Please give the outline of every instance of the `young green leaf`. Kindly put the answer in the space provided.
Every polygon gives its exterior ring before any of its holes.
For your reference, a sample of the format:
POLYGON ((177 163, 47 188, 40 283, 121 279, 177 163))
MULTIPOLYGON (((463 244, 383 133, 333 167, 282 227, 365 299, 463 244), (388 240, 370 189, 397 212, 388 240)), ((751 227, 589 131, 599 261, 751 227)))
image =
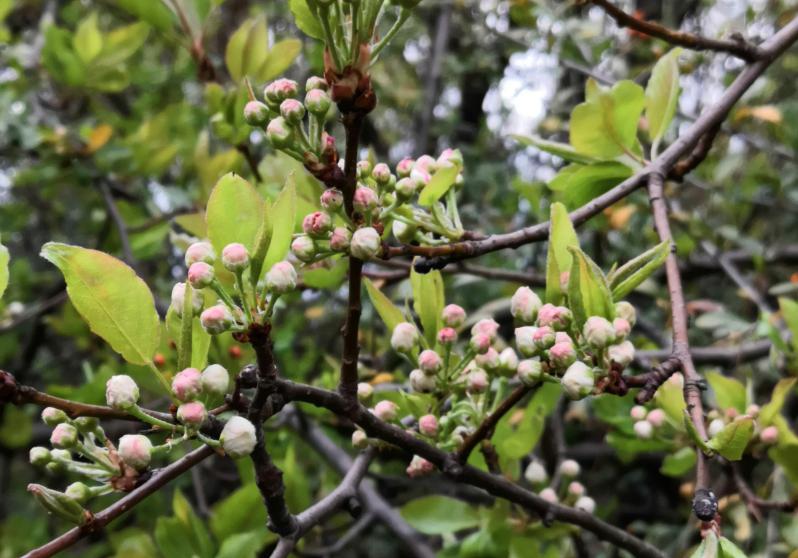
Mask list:
MULTIPOLYGON (((190 366, 202 370, 207 364, 207 359, 211 341, 211 337, 202 327, 200 323, 199 318, 195 317, 192 326, 192 334, 191 349, 190 366)), ((181 320, 170 305, 165 319, 166 331, 169 338, 176 340, 180 339, 181 320)))
POLYGON ((714 455, 715 451, 711 448, 698 432, 694 424, 688 411, 685 408, 683 415, 683 422, 686 430, 690 438, 701 451, 709 455, 714 455))
POLYGON ((579 241, 567 211, 563 204, 557 202, 552 204, 550 215, 550 229, 548 251, 546 265, 546 301, 556 305, 562 301, 563 295, 561 285, 561 274, 569 270, 572 262, 572 257, 568 247, 579 247, 579 241))
POLYGON ((348 258, 341 258, 337 259, 331 268, 317 268, 305 270, 301 278, 306 286, 315 289, 334 289, 339 287, 346 276, 348 268, 348 258))
POLYGON ((64 276, 69 297, 74 307, 86 321, 93 332, 101 337, 126 360, 132 364, 149 365, 159 344, 161 328, 152 293, 147 286, 128 265, 110 255, 94 250, 58 243, 49 242, 42 247, 41 256, 57 266, 64 276))
POLYGON ((682 389, 679 384, 670 381, 666 381, 656 390, 654 402, 657 406, 665 411, 666 415, 674 425, 681 427, 682 421, 686 407, 682 389))
POLYGON ((275 43, 271 50, 270 50, 266 59, 256 73, 254 77, 261 82, 265 82, 275 78, 284 72, 293 62, 302 49, 302 42, 297 39, 285 39, 275 43))
POLYGON ((670 241, 663 242, 634 258, 612 272, 608 278, 609 284, 612 291, 612 295, 615 300, 620 300, 625 297, 650 276, 664 263, 670 250, 670 241))
POLYGON ((778 300, 783 319, 792 335, 792 343, 794 351, 798 352, 798 302, 781 296, 778 300))
POLYGON ((598 267, 586 254, 576 247, 570 247, 573 258, 568 285, 568 297, 577 327, 581 328, 589 316, 600 316, 613 320, 615 313, 613 299, 604 275, 598 267))
POLYGON ((2 297, 7 287, 9 279, 9 253, 6 247, 0 243, 0 298, 2 297))
POLYGON ((670 453, 665 456, 660 471, 662 474, 676 478, 680 477, 692 469, 696 462, 696 453, 694 449, 690 447, 683 447, 674 453, 670 453))
POLYGON ((225 62, 232 78, 237 84, 245 76, 257 78, 259 69, 266 64, 268 53, 268 32, 265 17, 256 17, 244 21, 229 39, 225 51, 225 62))
POLYGON ((75 51, 82 61, 87 64, 93 60, 102 51, 103 38, 97 23, 97 13, 93 12, 81 21, 78 26, 73 37, 73 44, 75 51))
POLYGON ((717 535, 713 531, 709 531, 701 543, 689 558, 721 558, 719 554, 719 547, 717 535))
POLYGON ((419 205, 428 207, 440 199, 454 184, 460 169, 457 165, 445 167, 437 170, 430 180, 424 187, 419 196, 418 201, 419 205))
POLYGON ((442 312, 444 305, 444 287, 441 272, 436 270, 422 275, 411 268, 411 282, 413 294, 415 312, 419 317, 424 334, 430 347, 435 347, 437 332, 442 328, 442 312))
POLYGON ((707 446, 727 459, 731 461, 739 460, 753 435, 754 428, 753 423, 753 418, 744 415, 727 424, 720 432, 707 442, 707 446))
POLYGON ((721 537, 719 540, 719 546, 720 554, 719 558, 748 558, 748 556, 738 547, 731 541, 725 537, 721 537))
POLYGON ((547 185, 550 190, 563 192, 563 200, 571 207, 581 206, 600 195, 630 176, 633 172, 631 168, 618 162, 597 162, 585 165, 573 164, 563 168, 558 173, 547 185))
POLYGON ((324 33, 321 24, 311 11, 308 5, 308 0, 289 0, 289 8, 294 16, 296 26, 304 33, 309 36, 320 40, 324 40, 324 33))
POLYGON ((579 153, 574 147, 568 144, 548 140, 535 136, 526 136, 514 134, 510 136, 523 145, 534 147, 540 150, 556 156, 567 161, 586 165, 596 161, 595 158, 579 153))
POLYGON ((706 375, 707 380, 713 390, 718 407, 723 410, 731 408, 735 409, 741 413, 745 413, 747 400, 746 389, 744 385, 736 379, 727 377, 717 372, 708 372, 706 375))
POLYGON ((393 304, 388 297, 383 294, 368 278, 364 278, 364 283, 371 302, 390 333, 398 324, 406 321, 406 320, 400 309, 393 304))
POLYGON ((654 144, 658 144, 664 135, 674 116, 680 92, 678 58, 681 52, 681 48, 675 48, 658 60, 654 67, 645 91, 645 116, 648 123, 649 136, 654 144))
POLYGON ((296 224, 297 206, 297 198, 295 180, 293 174, 289 174, 282 190, 272 205, 270 218, 272 225, 271 238, 263 265, 263 271, 268 272, 272 265, 284 259, 288 253, 296 224))
POLYGON ((759 416, 759 424, 762 429, 772 424, 775 418, 781 411, 787 396, 794 387, 798 379, 793 378, 782 379, 777 383, 772 392, 770 402, 761 408, 759 416))
POLYGON ((401 507, 400 512, 405 520, 422 533, 430 535, 438 535, 457 532, 461 530, 475 527, 479 525, 480 521, 476 508, 463 501, 444 496, 434 495, 415 499, 401 507))
POLYGON ((206 215, 207 232, 211 242, 218 254, 228 244, 235 242, 241 243, 252 252, 256 236, 263 221, 264 202, 254 187, 241 177, 232 173, 228 173, 219 180, 211 193, 207 206, 206 215))

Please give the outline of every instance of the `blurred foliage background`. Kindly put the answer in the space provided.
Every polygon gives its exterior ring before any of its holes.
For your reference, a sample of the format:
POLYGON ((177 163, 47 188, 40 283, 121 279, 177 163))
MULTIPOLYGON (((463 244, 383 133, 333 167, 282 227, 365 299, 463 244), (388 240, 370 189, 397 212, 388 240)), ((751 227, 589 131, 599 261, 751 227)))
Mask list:
MULTIPOLYGON (((215 181, 228 171, 241 173, 273 200, 290 171, 297 176, 301 216, 314 208, 321 186, 295 162, 270 150, 262 134, 244 125, 242 74, 250 75, 258 88, 282 74, 302 82, 323 69, 319 43, 298 32, 288 2, 257 3, 246 0, 179 0, 186 18, 176 17, 172 3, 155 0, 84 1, 0 0, 0 234, 11 255, 9 288, 0 306, 0 366, 25 383, 64 397, 102 404, 105 381, 112 373, 129 373, 147 387, 148 375, 120 361, 86 326, 66 299, 60 274, 37 255, 49 239, 100 249, 124 259, 149 283, 165 312, 172 283, 182 279, 182 252, 191 236, 205 236, 201 210, 215 181)), ((466 228, 499 233, 547 219, 552 199, 574 208, 574 200, 547 187, 564 162, 516 139, 517 135, 568 141, 568 114, 582 99, 587 77, 606 84, 625 78, 645 82, 655 61, 669 49, 664 43, 616 27, 600 9, 547 0, 424 1, 373 70, 379 105, 368 119, 362 143, 379 160, 391 163, 454 146, 464 152, 466 179, 459 204, 466 228)), ((674 232, 684 269, 694 345, 724 347, 767 336, 775 296, 794 297, 798 289, 798 164, 797 52, 784 55, 732 111, 707 161, 680 185, 672 203, 674 232), (754 303, 721 269, 713 253, 732 253, 765 304, 754 303)), ((76 556, 266 556, 273 536, 264 529, 265 513, 248 464, 213 458, 71 552, 76 556)), ((561 406, 554 411, 564 416, 567 453, 582 462, 585 483, 609 521, 645 533, 663 549, 686 548, 693 530, 685 527, 689 474, 662 475, 663 448, 603 443, 613 417, 628 416, 629 400, 613 402, 561 406)), ((50 436, 33 408, 3 407, 0 432, 0 557, 18 556, 67 527, 43 513, 24 489, 39 476, 27 463, 27 449, 50 436)), ((325 290, 295 294, 275 333, 277 357, 286 376, 334 385, 345 292, 332 271, 325 290)), ((713 37, 739 32, 757 43, 798 12, 795 1, 640 1, 618 3, 644 17, 713 37)), ((490 539, 449 553, 476 556, 560 556, 561 546, 545 544, 563 532, 517 541, 497 525, 495 507, 473 521, 474 507, 412 505, 425 488, 381 479, 404 468, 387 458, 376 478, 382 492, 416 523, 461 515, 467 527, 482 524, 490 539)), ((644 194, 635 194, 581 228, 582 245, 605 270, 657 243, 644 194)), ((682 59, 682 94, 670 140, 715 101, 741 65, 734 57, 690 53, 682 59)), ((287 479, 289 508, 298 512, 339 479, 297 436, 283 428, 268 437, 287 479)), ((727 524, 741 546, 784 557, 798 547, 798 519, 788 515, 754 526, 740 502, 728 502, 727 524)), ((461 304, 475 315, 497 312, 509 329, 508 298, 518 285, 464 270, 447 275, 447 301, 461 304)), ((662 276, 654 276, 632 298, 640 313, 636 345, 653 349, 668 346, 667 293, 662 276)), ((708 367, 750 383, 753 399, 767 400, 778 377, 798 370, 776 354, 755 362, 708 367)), ((364 377, 394 373, 399 361, 386 355, 386 332, 372 308, 366 305, 362 340, 364 377)), ((488 255, 473 265, 542 275, 545 244, 488 255)), ((340 556, 402 556, 402 549, 377 522, 340 556)), ((253 359, 246 346, 215 336, 210 358, 234 371, 253 359)), ((342 515, 310 538, 309 545, 325 546, 346 530, 348 520, 342 515)), ((749 476, 765 483, 773 467, 750 459, 743 464, 749 476)), ((347 447, 348 432, 324 416, 330 434, 347 447)), ((400 299, 409 294, 406 280, 389 288, 400 299)), ((175 351, 165 335, 161 354, 172 363, 175 351)), ((610 188, 617 180, 591 183, 593 194, 610 188)), ((115 436, 132 430, 130 423, 108 426, 115 436)), ((798 406, 793 396, 784 411, 791 422, 798 406)), ((434 534, 446 537, 452 525, 445 522, 434 534)), ((546 429, 538 451, 553 439, 546 429)), ((342 129, 333 130, 343 145, 342 129)))

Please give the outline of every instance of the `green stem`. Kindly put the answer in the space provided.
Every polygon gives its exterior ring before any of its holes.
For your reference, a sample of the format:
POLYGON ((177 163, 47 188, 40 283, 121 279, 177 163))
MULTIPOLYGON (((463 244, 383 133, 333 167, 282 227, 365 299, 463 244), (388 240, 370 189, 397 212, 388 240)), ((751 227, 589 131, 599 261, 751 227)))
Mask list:
POLYGON ((339 72, 343 70, 342 60, 338 51, 337 44, 330 25, 329 9, 326 5, 320 12, 318 19, 321 23, 327 45, 337 70, 339 72))
POLYGON ((279 298, 279 294, 273 292, 269 300, 265 312, 266 319, 270 319, 272 315, 274 307, 276 302, 279 298))
POLYGON ((146 423, 167 430, 174 431, 180 427, 175 424, 167 422, 152 416, 144 412, 138 405, 135 405, 127 410, 128 414, 146 423))
POLYGON ((221 447, 221 442, 208 437, 204 435, 200 432, 197 432, 197 438, 204 443, 209 446, 213 448, 217 448, 221 447))
POLYGON ((115 467, 108 461, 104 460, 96 455, 91 450, 82 443, 78 442, 75 447, 78 453, 79 453, 110 473, 115 474, 119 473, 119 469, 115 467))
POLYGON ((357 64, 358 56, 358 42, 359 38, 358 34, 359 24, 360 0, 353 0, 351 4, 351 8, 350 53, 350 62, 353 66, 357 64))
POLYGON ((462 223, 459 214, 455 189, 453 187, 448 190, 446 195, 447 209, 449 216, 459 234, 462 235, 463 229, 462 223))
POLYGON ((191 362, 192 342, 193 312, 193 289, 187 280, 185 286, 185 293, 181 319, 181 332, 177 366, 178 370, 182 370, 190 366, 191 362))
POLYGON ((247 299, 247 294, 244 283, 243 278, 243 271, 241 270, 235 273, 236 277, 236 284, 238 289, 242 304, 244 312, 247 322, 251 321, 253 317, 250 311, 250 307, 249 303, 247 299))
MULTIPOLYGON (((218 280, 219 279, 214 278, 211 284, 211 287, 214 291, 230 310, 234 318, 234 320, 238 312, 239 308, 230 296, 224 289, 218 280)), ((244 319, 247 319, 246 315, 244 319)))
POLYGON ((476 355, 476 351, 469 346, 463 356, 463 357, 456 367, 453 369, 452 373, 447 376, 447 382, 450 382, 458 376, 465 368, 468 364, 476 355))
POLYGON ((398 32, 410 16, 412 11, 402 7, 399 17, 383 38, 373 47, 371 52, 372 56, 372 65, 376 62, 381 52, 398 32))

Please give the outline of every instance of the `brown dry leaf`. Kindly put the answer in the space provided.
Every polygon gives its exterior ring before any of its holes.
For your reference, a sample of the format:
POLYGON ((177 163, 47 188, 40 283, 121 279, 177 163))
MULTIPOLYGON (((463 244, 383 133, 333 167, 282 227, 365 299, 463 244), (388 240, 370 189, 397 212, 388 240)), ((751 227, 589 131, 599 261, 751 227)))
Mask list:
POLYGON ((761 105, 763 106, 749 107, 744 107, 738 110, 735 115, 735 120, 740 121, 747 118, 751 118, 774 124, 782 124, 783 116, 781 110, 777 107, 773 105, 761 105))

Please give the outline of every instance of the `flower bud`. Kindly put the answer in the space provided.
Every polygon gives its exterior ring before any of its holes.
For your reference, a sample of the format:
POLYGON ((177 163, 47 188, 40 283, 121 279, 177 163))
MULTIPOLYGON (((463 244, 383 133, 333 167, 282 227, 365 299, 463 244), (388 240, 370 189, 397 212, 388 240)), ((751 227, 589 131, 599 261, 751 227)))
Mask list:
POLYGON ((131 408, 137 403, 140 394, 138 386, 130 376, 124 375, 114 375, 106 382, 106 402, 108 406, 118 410, 126 410, 131 408))
POLYGON ((397 181, 394 188, 395 193, 400 201, 407 201, 418 191, 418 182, 414 179, 410 177, 406 177, 397 181))
POLYGON ((421 352, 418 359, 419 368, 428 375, 434 375, 442 368, 442 359, 434 350, 428 349, 421 352))
POLYGON ((55 426, 61 423, 68 421, 68 417, 66 413, 62 410, 54 407, 47 407, 41 412, 41 417, 44 423, 49 426, 55 426))
POLYGON ((466 382, 466 388, 469 393, 481 393, 487 390, 489 383, 489 379, 485 371, 477 368, 473 370, 468 374, 466 382))
POLYGON ((653 434, 653 425, 649 421, 644 419, 635 423, 633 426, 634 431, 636 436, 641 439, 650 439, 653 434))
POLYGON ((569 343, 574 344, 572 339, 567 333, 560 331, 555 332, 555 344, 560 343, 569 343))
POLYGON ((366 401, 372 396, 374 389, 369 383, 361 382, 357 386, 357 394, 358 400, 362 401, 366 401))
POLYGON ((707 429, 707 433, 710 438, 714 437, 722 431, 725 426, 725 422, 720 418, 716 418, 710 422, 707 429))
POLYGON ((615 330, 615 334, 617 339, 622 339, 629 335, 631 327, 628 321, 622 318, 615 318, 613 321, 613 326, 615 330))
POLYGON ((200 427, 207 417, 207 411, 204 404, 199 401, 190 401, 179 406, 176 413, 178 421, 187 426, 195 428, 200 427))
POLYGON ((437 339, 440 344, 444 346, 450 346, 456 342, 457 338, 457 332, 453 328, 449 327, 444 327, 439 331, 437 335, 437 339))
POLYGON ((370 160, 359 160, 356 165, 356 175, 358 179, 362 180, 366 180, 370 175, 372 166, 370 160))
POLYGON ((577 499, 574 505, 575 508, 585 512, 589 514, 593 514, 596 508, 596 504, 593 498, 586 496, 582 496, 577 499))
POLYGON ((409 374, 409 379, 412 390, 419 393, 429 393, 435 390, 436 384, 434 377, 428 375, 419 369, 415 369, 409 374))
POLYGON ((559 501, 558 497, 553 488, 547 487, 542 490, 539 495, 542 499, 550 503, 555 504, 559 501))
POLYGON ((484 354, 490 349, 491 345, 491 339, 487 334, 479 333, 472 336, 469 342, 469 347, 477 354, 484 354))
POLYGON ((567 459, 562 461, 559 467, 559 472, 561 476, 567 479, 571 479, 575 478, 580 474, 581 468, 578 462, 572 459, 567 459))
POLYGON ((517 369, 517 374, 522 383, 528 386, 533 385, 540 381, 543 375, 543 369, 541 361, 538 359, 527 359, 519 362, 517 369))
POLYGON ((310 262, 315 258, 316 252, 316 248, 314 240, 310 237, 305 235, 298 236, 292 241, 291 248, 292 253, 301 261, 306 262, 310 262))
POLYGON ((570 399, 575 400, 582 399, 591 393, 594 387, 595 378, 593 370, 581 361, 576 361, 566 371, 561 380, 561 384, 566 394, 570 399))
POLYGON ((471 332, 472 336, 478 334, 484 334, 488 336, 492 342, 496 339, 499 326, 497 322, 492 319, 484 319, 479 321, 472 327, 471 332))
POLYGON ((285 78, 281 78, 268 84, 264 90, 264 97, 273 103, 278 104, 288 98, 297 96, 298 90, 298 82, 285 78))
POLYGON ((539 352, 550 348, 555 344, 556 336, 551 327, 547 326, 543 326, 537 328, 532 335, 532 341, 539 352))
POLYGON ((355 230, 350 245, 350 249, 351 255, 362 260, 368 260, 377 256, 381 249, 381 239, 379 234, 373 227, 366 227, 355 230))
POLYGON ((289 292, 296 288, 297 276, 294 266, 289 261, 282 261, 274 264, 266 275, 266 288, 273 293, 282 294, 289 292))
POLYGON ((211 364, 204 369, 200 379, 202 392, 215 395, 224 395, 227 391, 229 387, 230 379, 227 369, 221 365, 217 364, 211 364))
POLYGON ((195 262, 189 267, 187 277, 189 283, 193 289, 200 290, 211 285, 215 276, 213 268, 212 266, 204 262, 195 262))
POLYGON ((343 205, 343 193, 338 188, 327 188, 322 194, 320 198, 320 203, 325 210, 333 213, 341 209, 343 205))
POLYGON ((185 263, 188 268, 193 264, 199 262, 203 262, 212 265, 215 261, 215 252, 212 246, 209 242, 195 242, 188 247, 185 254, 185 263))
POLYGON ((412 478, 428 475, 434 471, 434 465, 427 460, 417 455, 414 455, 406 470, 407 475, 412 478))
MULTIPOLYGON (((185 283, 180 282, 174 285, 171 294, 171 309, 177 316, 182 318, 185 295, 185 283)), ((191 292, 193 311, 195 315, 202 310, 204 302, 201 293, 193 289, 191 292)))
POLYGON ((499 368, 499 354, 493 347, 489 347, 485 353, 477 355, 475 359, 476 364, 480 367, 492 372, 499 368))
POLYGON ((289 125, 284 118, 278 117, 271 120, 268 125, 266 131, 266 135, 271 144, 278 149, 289 147, 293 141, 294 137, 294 131, 289 125))
POLYGON ((412 158, 404 158, 397 164, 396 171, 397 176, 400 178, 408 177, 409 176, 415 162, 412 158))
POLYGON ((568 367, 576 361, 577 355, 575 348, 571 343, 565 342, 560 343, 555 343, 549 350, 549 361, 555 368, 564 369, 568 367))
POLYGON ((50 452, 46 447, 37 446, 29 449, 29 460, 31 464, 38 467, 42 467, 48 464, 52 458, 50 452))
POLYGON ((351 243, 351 239, 352 235, 348 229, 344 227, 336 227, 333 231, 330 237, 330 249, 336 252, 345 252, 349 250, 351 243))
POLYGON ((522 286, 516 291, 511 299, 511 314, 517 321, 526 324, 532 324, 535 320, 542 303, 539 297, 528 287, 522 286))
POLYGON ((524 476, 525 480, 534 486, 542 485, 548 481, 548 475, 545 468, 542 463, 535 459, 532 459, 524 471, 524 476))
POLYGON ((421 168, 416 168, 415 165, 410 174, 409 179, 413 181, 417 184, 419 189, 421 188, 430 182, 432 176, 431 173, 421 168))
POLYGON ((266 124, 269 118, 269 110, 268 106, 261 102, 253 100, 246 103, 244 110, 244 119, 247 124, 251 126, 260 127, 266 124))
POLYGON ((438 428, 438 422, 436 417, 430 413, 419 418, 419 429, 420 433, 426 436, 433 438, 437 436, 438 428))
POLYGON ((173 379, 171 385, 172 391, 176 398, 181 401, 190 401, 198 397, 202 391, 201 372, 195 368, 189 367, 176 374, 173 379))
POLYGON ((760 433, 760 439, 763 443, 768 445, 772 445, 777 443, 779 439, 779 432, 776 426, 771 425, 763 429, 760 433))
POLYGON ((219 439, 226 454, 231 458, 235 459, 249 455, 253 450, 256 443, 256 435, 255 428, 251 422, 243 417, 237 416, 233 416, 226 422, 219 439))
POLYGON ((391 346, 396 352, 403 353, 408 353, 416 347, 419 340, 419 334, 417 328, 412 324, 407 322, 403 322, 396 325, 392 333, 391 340, 391 346))
POLYGON ((633 305, 626 301, 621 301, 615 304, 615 311, 616 317, 624 319, 630 324, 630 328, 634 326, 636 322, 636 311, 633 305))
POLYGON ((152 455, 152 443, 146 436, 138 434, 128 434, 121 437, 118 444, 118 452, 119 456, 126 465, 138 471, 144 470, 149 466, 152 455))
POLYGON ((88 486, 84 483, 79 481, 71 484, 65 489, 64 494, 73 500, 81 504, 87 501, 92 497, 92 493, 88 486))
POLYGON ((218 304, 205 309, 200 316, 200 321, 203 328, 210 334, 219 334, 228 330, 232 325, 233 321, 233 317, 228 308, 222 304, 218 304))
POLYGON ((285 119, 288 124, 295 126, 301 122, 305 115, 305 106, 296 99, 285 99, 280 105, 280 110, 281 116, 285 119))
POLYGON ((397 419, 398 406, 390 400, 382 400, 376 404, 373 410, 373 414, 379 419, 386 422, 390 422, 397 419))
POLYGON ((636 405, 630 410, 630 414, 631 418, 635 421, 639 421, 645 419, 647 414, 647 410, 644 406, 636 405))
POLYGON ((65 494, 38 484, 29 484, 27 489, 47 511, 59 517, 77 525, 83 525, 91 516, 79 503, 65 494))
POLYGON ((326 81, 323 77, 315 76, 311 76, 306 80, 305 89, 307 91, 316 89, 320 89, 325 91, 328 89, 328 85, 326 81))
POLYGON ((249 266, 250 260, 250 256, 248 250, 243 244, 237 243, 231 243, 224 247, 222 251, 222 262, 225 268, 232 272, 240 272, 244 270, 249 266))
POLYGON ((608 354, 611 361, 625 368, 634 361, 635 350, 634 345, 628 340, 615 345, 610 345, 608 349, 608 354))
POLYGON ((567 486, 567 491, 569 495, 577 498, 583 496, 585 492, 585 488, 583 484, 577 481, 573 481, 567 486))
POLYGON ((314 237, 325 237, 329 233, 332 228, 332 218, 325 212, 317 211, 307 215, 303 220, 302 226, 304 233, 314 237))
POLYGON ((442 168, 454 165, 463 167, 463 156, 459 149, 445 148, 436 160, 436 168, 442 168))
POLYGON ((466 318, 466 312, 461 306, 454 304, 449 304, 443 308, 442 315, 442 319, 445 326, 455 329, 463 325, 466 318))
POLYGON ((332 103, 331 99, 328 93, 320 88, 308 90, 305 97, 305 106, 310 113, 318 117, 324 117, 328 112, 332 103))
POLYGON ((352 434, 351 440, 352 446, 356 449, 365 449, 368 445, 368 437, 366 433, 362 430, 356 429, 352 434))
POLYGON ((392 223, 392 232, 398 241, 404 243, 410 243, 415 237, 417 231, 417 227, 395 219, 392 223))
POLYGON ((572 313, 568 308, 561 306, 557 306, 547 303, 540 307, 537 318, 537 326, 548 326, 555 330, 562 330, 567 329, 571 322, 572 318, 572 313))
POLYGON ((376 192, 369 187, 359 186, 355 191, 353 198, 353 208, 359 213, 365 215, 369 214, 378 206, 378 200, 376 192))
POLYGON ((752 404, 748 406, 746 410, 746 414, 754 418, 758 417, 759 414, 761 410, 759 406, 760 405, 752 404))
POLYGON ((506 347, 499 355, 499 365, 501 369, 511 374, 516 372, 519 362, 518 356, 512 348, 506 347))
POLYGON ((600 316, 591 316, 586 321, 583 328, 583 334, 585 339, 588 344, 595 348, 601 349, 606 347, 615 341, 615 329, 611 323, 606 319, 600 316))
POLYGON ((380 185, 384 185, 388 183, 391 178, 391 174, 390 169, 387 164, 383 163, 378 163, 374 168, 371 173, 372 178, 380 185))
POLYGON ((531 326, 524 326, 515 329, 515 338, 516 346, 521 354, 526 357, 534 356, 538 353, 538 349, 534 341, 533 336, 538 328, 531 326))
POLYGON ((651 410, 646 418, 652 425, 654 428, 658 428, 662 427, 665 422, 666 418, 665 411, 659 408, 651 410))

